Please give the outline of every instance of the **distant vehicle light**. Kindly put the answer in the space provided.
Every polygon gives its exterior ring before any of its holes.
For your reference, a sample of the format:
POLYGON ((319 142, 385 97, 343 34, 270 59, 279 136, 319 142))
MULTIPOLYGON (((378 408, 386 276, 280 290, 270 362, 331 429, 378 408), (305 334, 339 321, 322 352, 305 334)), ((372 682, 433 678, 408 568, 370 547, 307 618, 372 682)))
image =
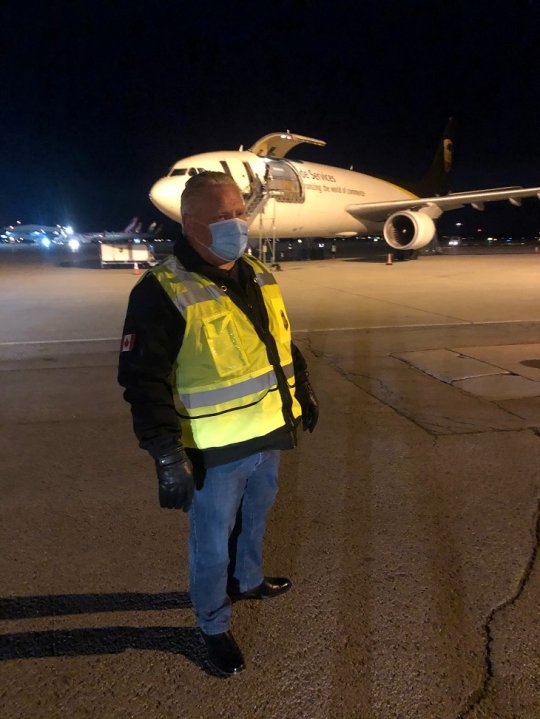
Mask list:
POLYGON ((66 234, 69 235, 73 234, 73 227, 71 226, 66 226, 64 229, 66 234))
POLYGON ((48 238, 46 237, 41 240, 42 247, 49 248, 51 245, 51 240, 48 238))
POLYGON ((142 241, 138 238, 134 238, 133 240, 134 244, 140 244, 141 242, 142 241))
POLYGON ((68 245, 72 251, 76 251, 79 250, 80 246, 80 242, 78 239, 72 238, 68 241, 68 245))

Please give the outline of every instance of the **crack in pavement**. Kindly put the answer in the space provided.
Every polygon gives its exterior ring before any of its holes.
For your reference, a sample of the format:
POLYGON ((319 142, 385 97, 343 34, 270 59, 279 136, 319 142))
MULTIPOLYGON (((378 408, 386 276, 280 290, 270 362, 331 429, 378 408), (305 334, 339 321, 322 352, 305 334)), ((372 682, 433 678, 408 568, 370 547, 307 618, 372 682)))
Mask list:
MULTIPOLYGON (((400 417, 409 421, 427 435, 433 437, 438 437, 437 427, 445 427, 442 421, 446 419, 456 421, 451 417, 441 416, 438 424, 433 420, 430 427, 419 421, 414 413, 400 406, 399 400, 400 396, 390 383, 385 382, 379 377, 372 375, 346 370, 339 364, 339 360, 332 355, 327 353, 316 354, 313 350, 314 356, 324 360, 342 377, 354 386, 390 409, 400 417), (379 388, 379 392, 362 385, 354 380, 364 380, 379 388)), ((462 435, 501 431, 515 431, 515 429, 497 429, 489 428, 482 430, 469 422, 464 422, 461 426, 469 429, 464 429, 458 434, 462 435)))
MULTIPOLYGON (((481 686, 472 692, 468 700, 467 706, 458 714, 457 719, 466 719, 471 713, 487 696, 494 674, 494 670, 492 652, 494 640, 491 627, 494 620, 498 613, 515 604, 521 596, 529 580, 537 559, 540 542, 540 498, 538 498, 535 512, 533 516, 533 544, 531 552, 515 591, 512 595, 501 602, 490 611, 483 625, 483 630, 485 637, 484 664, 484 676, 481 686)), ((353 376, 367 377, 349 372, 339 365, 338 361, 333 357, 322 352, 318 354, 313 350, 311 343, 307 343, 312 354, 327 361, 329 365, 345 379, 359 389, 390 406, 384 400, 355 383, 353 376)), ((386 385, 378 378, 369 377, 370 381, 377 381, 383 389, 386 385)), ((412 418, 397 411, 395 407, 392 407, 397 413, 416 424, 412 418)), ((432 435, 434 449, 437 445, 437 437, 432 435)), ((532 428, 535 434, 540 436, 540 428, 532 428)), ((432 434, 425 429, 427 428, 421 427, 428 434, 432 434)))
POLYGON ((491 610, 483 626, 485 637, 485 654, 484 658, 485 670, 482 685, 470 695, 468 706, 458 714, 457 719, 466 719, 488 694, 490 684, 494 676, 494 671, 492 653, 494 638, 491 629, 492 622, 497 614, 505 609, 514 605, 520 598, 528 582, 537 559, 540 540, 540 499, 538 499, 535 513, 533 517, 535 526, 534 535, 534 541, 531 553, 514 594, 500 603, 491 610))

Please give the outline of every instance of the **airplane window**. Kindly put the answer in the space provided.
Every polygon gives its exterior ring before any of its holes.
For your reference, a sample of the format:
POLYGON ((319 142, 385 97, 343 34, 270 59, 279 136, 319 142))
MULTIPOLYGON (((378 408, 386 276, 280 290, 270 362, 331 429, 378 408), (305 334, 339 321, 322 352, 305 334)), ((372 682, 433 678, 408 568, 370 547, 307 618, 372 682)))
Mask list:
POLYGON ((186 168, 176 168, 171 171, 170 176, 174 176, 183 175, 187 172, 186 168))

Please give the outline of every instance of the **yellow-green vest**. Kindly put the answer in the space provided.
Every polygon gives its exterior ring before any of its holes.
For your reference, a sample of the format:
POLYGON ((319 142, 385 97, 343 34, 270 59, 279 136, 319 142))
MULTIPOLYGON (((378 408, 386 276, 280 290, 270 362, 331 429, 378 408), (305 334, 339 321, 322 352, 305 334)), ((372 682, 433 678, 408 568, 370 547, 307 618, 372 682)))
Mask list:
POLYGON ((279 356, 279 366, 273 367, 266 347, 248 318, 219 285, 200 274, 187 271, 174 255, 150 270, 159 282, 186 322, 185 334, 171 377, 176 409, 180 419, 183 444, 188 447, 205 449, 228 446, 263 436, 285 425, 291 427, 301 415, 300 406, 294 395, 295 380, 291 351, 291 332, 282 296, 275 279, 263 263, 245 254, 243 258, 253 269, 269 316, 269 330, 276 343, 279 356))

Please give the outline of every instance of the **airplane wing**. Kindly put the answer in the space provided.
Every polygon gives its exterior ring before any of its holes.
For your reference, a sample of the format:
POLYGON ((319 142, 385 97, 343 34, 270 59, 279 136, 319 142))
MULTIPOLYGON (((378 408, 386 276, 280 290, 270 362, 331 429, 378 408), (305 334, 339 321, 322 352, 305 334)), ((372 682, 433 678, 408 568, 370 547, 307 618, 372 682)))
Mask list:
POLYGON ((428 215, 433 219, 437 219, 444 211, 457 209, 469 204, 478 210, 483 210, 485 202, 508 200, 515 205, 520 205, 522 199, 537 196, 540 200, 540 186, 530 188, 501 188, 490 190, 482 190, 448 194, 443 196, 425 197, 382 202, 350 204, 344 209, 358 220, 367 220, 382 222, 391 215, 396 212, 407 210, 420 211, 428 215))

